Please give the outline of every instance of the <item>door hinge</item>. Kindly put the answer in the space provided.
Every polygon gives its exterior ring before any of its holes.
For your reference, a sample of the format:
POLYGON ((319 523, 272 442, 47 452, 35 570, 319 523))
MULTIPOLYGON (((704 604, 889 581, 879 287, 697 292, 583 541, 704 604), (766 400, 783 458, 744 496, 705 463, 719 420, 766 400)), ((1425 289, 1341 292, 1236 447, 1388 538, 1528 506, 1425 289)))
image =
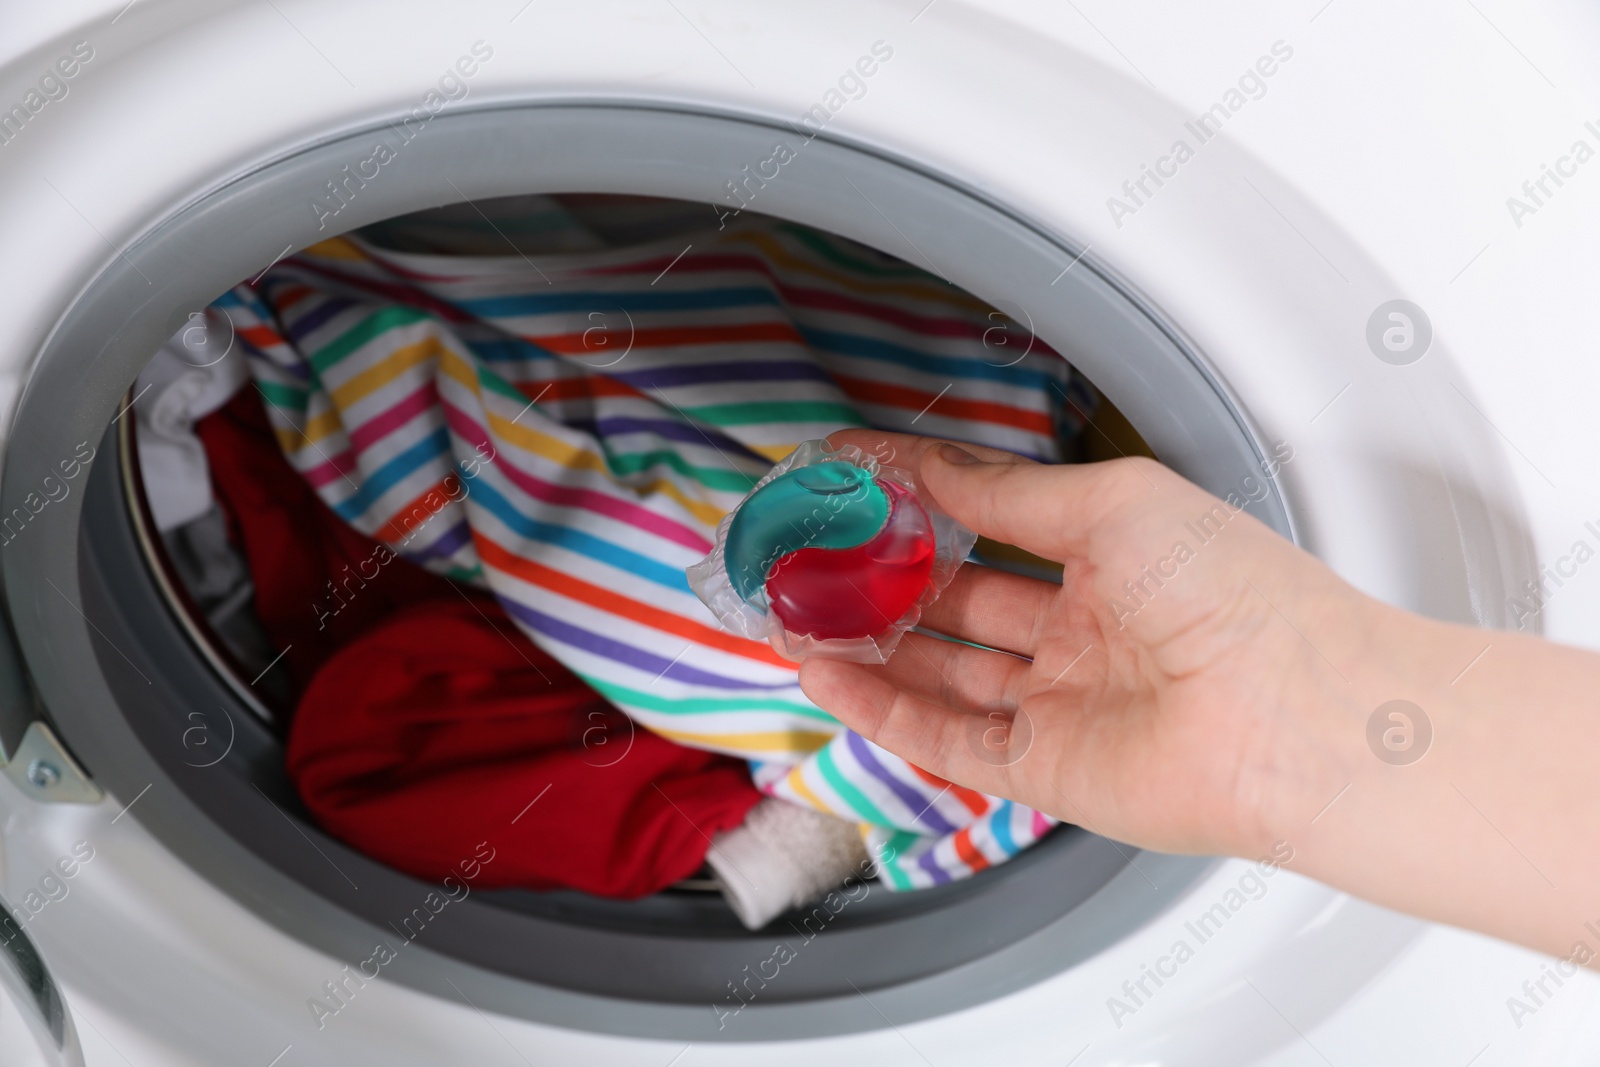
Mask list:
POLYGON ((40 801, 64 803, 97 803, 104 797, 103 792, 74 760, 47 724, 41 720, 35 719, 29 723, 16 749, 4 766, 4 774, 29 796, 40 801))

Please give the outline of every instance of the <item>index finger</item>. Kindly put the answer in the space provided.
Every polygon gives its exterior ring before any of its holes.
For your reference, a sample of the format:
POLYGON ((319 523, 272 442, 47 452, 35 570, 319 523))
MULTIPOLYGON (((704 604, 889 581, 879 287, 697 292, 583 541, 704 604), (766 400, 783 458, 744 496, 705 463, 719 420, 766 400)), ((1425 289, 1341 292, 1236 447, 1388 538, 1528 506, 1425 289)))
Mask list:
POLYGON ((1090 540, 1116 517, 1131 514, 1125 509, 1170 504, 1175 490, 1189 484, 1155 461, 1136 457, 1091 464, 1041 464, 1030 462, 989 463, 966 446, 925 447, 919 454, 918 482, 945 512, 979 534, 1057 562, 1090 555, 1090 540))
POLYGON ((834 432, 828 439, 833 446, 855 445, 887 464, 906 470, 943 510, 978 534, 1057 562, 1087 554, 1087 538, 1115 511, 1147 493, 1159 496, 1158 486, 1170 491, 1189 484, 1154 460, 1132 457, 1090 464, 1045 464, 1002 450, 942 439, 872 430, 853 429, 834 432), (943 446, 950 446, 976 459, 978 463, 951 463, 943 446))
MULTIPOLYGON (((877 459, 880 464, 900 468, 917 476, 924 458, 931 450, 944 443, 952 443, 948 439, 865 429, 845 429, 828 435, 828 442, 836 448, 852 444, 877 459)), ((1030 463, 1034 461, 1013 453, 980 445, 961 443, 957 445, 988 463, 1030 463)))

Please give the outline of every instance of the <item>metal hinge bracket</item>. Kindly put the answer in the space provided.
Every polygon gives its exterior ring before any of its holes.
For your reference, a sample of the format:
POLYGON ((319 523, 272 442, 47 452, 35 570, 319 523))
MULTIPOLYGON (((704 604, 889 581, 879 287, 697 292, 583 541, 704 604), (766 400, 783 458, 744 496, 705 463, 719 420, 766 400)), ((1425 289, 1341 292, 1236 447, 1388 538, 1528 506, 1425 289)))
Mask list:
POLYGON ((45 722, 35 719, 29 723, 12 757, 4 766, 4 774, 29 796, 40 801, 63 803, 98 803, 105 794, 79 766, 45 722))

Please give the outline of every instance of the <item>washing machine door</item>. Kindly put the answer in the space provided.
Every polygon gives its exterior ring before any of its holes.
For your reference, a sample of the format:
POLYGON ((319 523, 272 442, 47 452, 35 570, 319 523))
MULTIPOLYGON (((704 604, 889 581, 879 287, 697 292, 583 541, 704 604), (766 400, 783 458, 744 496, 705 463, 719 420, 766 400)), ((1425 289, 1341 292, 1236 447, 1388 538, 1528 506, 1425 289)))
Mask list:
POLYGON ((21 913, 0 896, 0 908, 5 917, 0 920, 0 1061, 20 1067, 70 1067, 84 1062, 69 1008, 32 940, 15 917, 21 913))

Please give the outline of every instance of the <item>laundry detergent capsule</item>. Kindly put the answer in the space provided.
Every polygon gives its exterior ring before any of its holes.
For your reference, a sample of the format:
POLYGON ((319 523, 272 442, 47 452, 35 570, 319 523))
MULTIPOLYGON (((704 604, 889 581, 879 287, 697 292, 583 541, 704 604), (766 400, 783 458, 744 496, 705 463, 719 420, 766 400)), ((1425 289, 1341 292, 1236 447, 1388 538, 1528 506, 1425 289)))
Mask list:
POLYGON ((690 585, 726 626, 747 636, 767 638, 781 653, 797 659, 811 654, 881 663, 951 577, 972 546, 974 536, 922 499, 907 472, 885 467, 857 448, 833 450, 820 441, 806 443, 761 481, 722 524, 713 553, 689 570, 690 585))

